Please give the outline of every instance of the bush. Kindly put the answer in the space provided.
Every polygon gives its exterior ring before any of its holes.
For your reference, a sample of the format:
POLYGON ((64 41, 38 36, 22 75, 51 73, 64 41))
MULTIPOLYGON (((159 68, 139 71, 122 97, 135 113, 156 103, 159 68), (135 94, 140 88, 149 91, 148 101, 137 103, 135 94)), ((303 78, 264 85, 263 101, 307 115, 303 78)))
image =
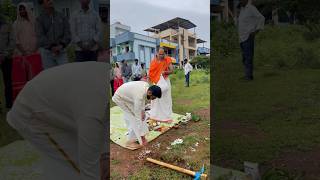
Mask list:
POLYGON ((66 48, 68 60, 70 63, 75 61, 75 49, 73 45, 70 45, 66 48))
POLYGON ((198 65, 202 67, 203 68, 208 69, 210 66, 210 57, 206 56, 199 55, 201 56, 197 56, 192 59, 191 64, 194 65, 198 65))
POLYGON ((0 14, 1 18, 5 19, 6 22, 10 22, 11 23, 15 21, 17 15, 16 12, 17 14, 16 8, 11 2, 11 0, 4 0, 4 2, 3 0, 1 4, 0 2, 0 14))
POLYGON ((318 24, 313 24, 309 23, 305 25, 306 29, 304 33, 304 38, 309 41, 313 41, 319 39, 320 37, 320 25, 318 24))
POLYGON ((297 68, 311 68, 316 69, 320 68, 320 61, 319 63, 318 58, 315 52, 312 48, 304 47, 305 48, 300 47, 298 49, 297 47, 296 56, 297 60, 295 66, 297 68))

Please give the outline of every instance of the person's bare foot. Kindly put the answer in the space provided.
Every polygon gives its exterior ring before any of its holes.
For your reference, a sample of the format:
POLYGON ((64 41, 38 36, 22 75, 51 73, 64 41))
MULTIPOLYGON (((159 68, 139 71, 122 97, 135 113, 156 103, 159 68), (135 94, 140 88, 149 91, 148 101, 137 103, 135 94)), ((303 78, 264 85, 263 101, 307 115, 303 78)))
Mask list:
POLYGON ((170 124, 174 121, 171 119, 165 120, 161 120, 153 119, 155 121, 162 123, 166 123, 170 124))
POLYGON ((147 139, 143 137, 142 140, 142 146, 146 146, 148 143, 147 139))
POLYGON ((131 148, 135 148, 133 149, 139 148, 142 146, 140 144, 136 143, 136 140, 128 140, 126 143, 126 147, 131 148))

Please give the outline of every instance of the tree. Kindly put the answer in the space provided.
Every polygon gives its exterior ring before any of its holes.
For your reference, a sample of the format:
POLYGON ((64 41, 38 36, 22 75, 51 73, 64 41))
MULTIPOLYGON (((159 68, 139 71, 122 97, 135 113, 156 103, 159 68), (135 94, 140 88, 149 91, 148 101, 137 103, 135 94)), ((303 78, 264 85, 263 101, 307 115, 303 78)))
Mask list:
POLYGON ((3 18, 8 22, 14 22, 14 21, 16 18, 16 7, 12 4, 11 0, 3 0, 1 4, 0 2, 0 14, 1 18, 3 18))
POLYGON ((193 65, 197 65, 201 66, 201 67, 206 69, 210 67, 210 56, 208 56, 200 55, 195 57, 189 62, 193 65))

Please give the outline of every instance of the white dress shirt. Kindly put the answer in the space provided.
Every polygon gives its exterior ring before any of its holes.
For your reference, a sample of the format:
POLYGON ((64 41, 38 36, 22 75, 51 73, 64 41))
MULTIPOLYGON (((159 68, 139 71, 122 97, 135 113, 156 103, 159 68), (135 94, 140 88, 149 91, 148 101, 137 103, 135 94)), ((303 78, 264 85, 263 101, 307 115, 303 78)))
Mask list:
POLYGON ((251 33, 264 28, 264 24, 265 20, 264 16, 252 5, 248 3, 245 7, 241 7, 241 8, 238 21, 238 30, 240 42, 242 42, 246 41, 249 37, 251 33))
POLYGON ((186 75, 193 70, 193 69, 192 65, 188 62, 189 63, 185 64, 184 69, 185 76, 186 75))

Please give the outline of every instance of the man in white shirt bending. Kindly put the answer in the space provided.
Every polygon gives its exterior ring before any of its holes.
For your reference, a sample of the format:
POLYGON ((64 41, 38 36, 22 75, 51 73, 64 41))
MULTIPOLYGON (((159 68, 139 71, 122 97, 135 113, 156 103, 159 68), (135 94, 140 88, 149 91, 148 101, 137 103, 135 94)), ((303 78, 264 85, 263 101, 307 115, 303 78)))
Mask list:
POLYGON ((132 148, 136 148, 147 144, 147 140, 146 140, 145 136, 148 132, 148 126, 145 117, 145 110, 146 100, 153 100, 157 98, 161 98, 162 93, 161 88, 155 85, 149 87, 149 83, 142 81, 131 81, 120 86, 117 90, 112 98, 113 102, 114 102, 121 108, 124 113, 124 120, 126 124, 129 131, 127 144, 125 145, 132 148), (138 139, 139 144, 135 143, 138 139))
POLYGON ((245 70, 245 76, 243 79, 248 81, 253 80, 253 66, 254 48, 254 44, 255 34, 260 30, 264 28, 264 24, 265 20, 264 16, 256 9, 257 8, 249 3, 248 4, 248 0, 240 0, 240 12, 238 20, 238 30, 240 42, 240 46, 242 51, 243 63, 245 70))
POLYGON ((100 157, 108 151, 108 121, 109 117, 107 108, 109 84, 108 77, 109 64, 100 62, 82 62, 80 63, 71 63, 55 67, 42 72, 36 77, 27 83, 18 96, 12 108, 7 115, 7 120, 9 124, 21 134, 23 138, 27 140, 38 149, 44 160, 42 166, 44 179, 51 180, 63 179, 74 180, 95 180, 100 179, 101 174, 109 172, 107 170, 101 171, 100 157))
POLYGON ((184 66, 185 80, 185 87, 189 87, 190 75, 190 73, 193 69, 192 65, 189 63, 187 59, 185 59, 184 62, 184 66))

